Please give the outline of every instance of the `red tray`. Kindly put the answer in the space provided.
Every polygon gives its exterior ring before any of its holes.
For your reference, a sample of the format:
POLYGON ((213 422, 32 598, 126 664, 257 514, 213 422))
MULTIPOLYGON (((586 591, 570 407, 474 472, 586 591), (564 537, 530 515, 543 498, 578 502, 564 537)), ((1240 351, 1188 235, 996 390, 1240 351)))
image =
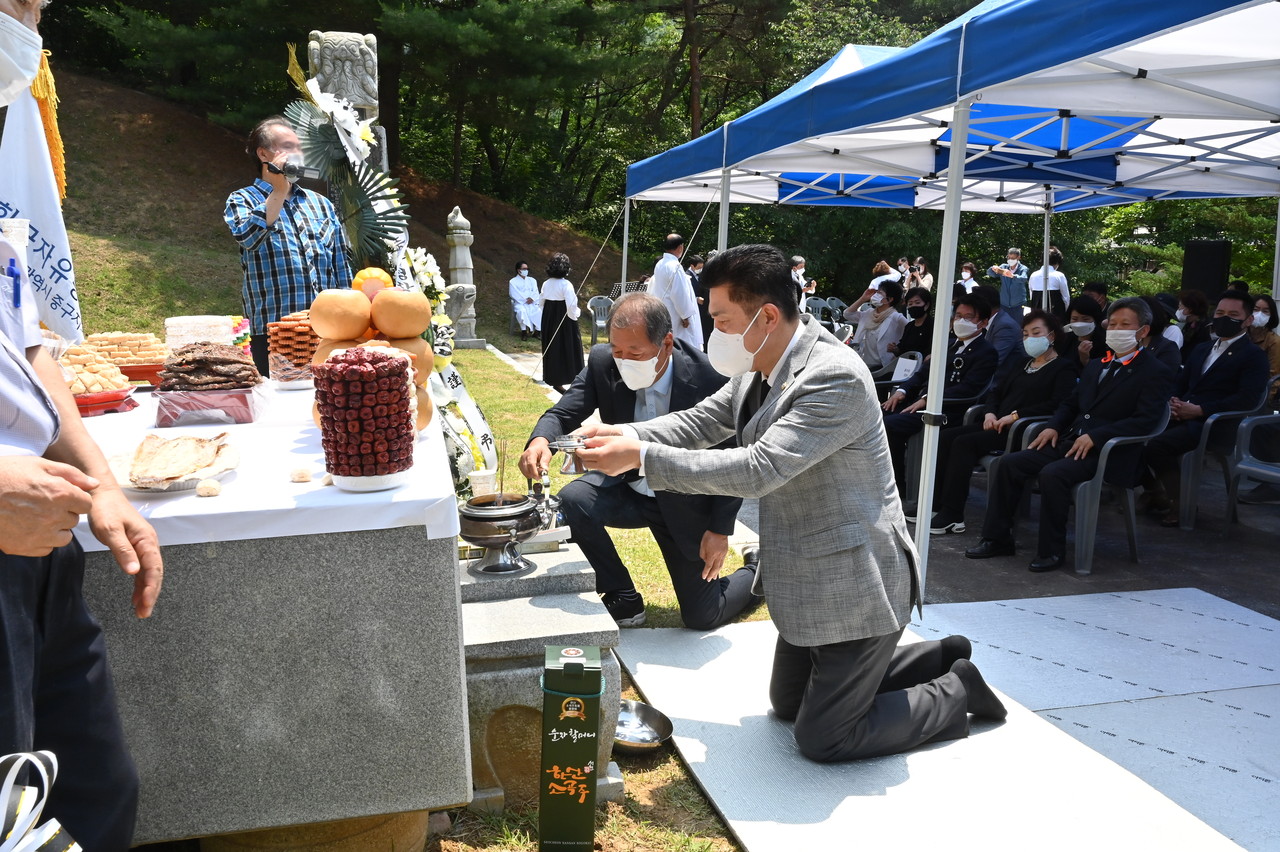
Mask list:
POLYGON ((153 385, 158 385, 160 381, 159 373, 163 368, 163 364, 148 364, 144 365, 123 365, 118 368, 130 381, 143 382, 153 385))
POLYGON ((74 397, 80 412, 83 417, 100 415, 108 413, 125 412, 137 407, 138 403, 130 397, 134 389, 130 387, 124 389, 97 393, 81 394, 74 397))

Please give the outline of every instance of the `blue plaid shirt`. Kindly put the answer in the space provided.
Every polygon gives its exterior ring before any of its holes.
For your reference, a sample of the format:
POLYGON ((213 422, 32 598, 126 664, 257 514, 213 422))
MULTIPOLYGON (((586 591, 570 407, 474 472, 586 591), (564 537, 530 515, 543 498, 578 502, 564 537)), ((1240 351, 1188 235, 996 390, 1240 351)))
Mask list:
POLYGON ((227 201, 224 217, 232 235, 240 245, 244 279, 243 292, 244 310, 253 334, 266 334, 268 324, 287 314, 309 308, 311 301, 320 290, 350 286, 352 275, 347 238, 333 204, 324 196, 295 186, 286 200, 276 221, 271 227, 266 224, 265 211, 271 184, 259 178, 252 185, 232 193, 227 201))

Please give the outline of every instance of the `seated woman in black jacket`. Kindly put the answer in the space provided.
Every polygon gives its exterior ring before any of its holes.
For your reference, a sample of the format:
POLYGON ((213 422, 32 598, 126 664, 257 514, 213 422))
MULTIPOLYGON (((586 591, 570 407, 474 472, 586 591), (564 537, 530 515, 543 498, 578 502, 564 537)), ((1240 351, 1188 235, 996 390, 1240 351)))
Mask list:
POLYGON ((906 291, 904 299, 909 321, 906 325, 898 342, 889 345, 889 351, 899 357, 907 352, 919 352, 926 356, 930 354, 933 334, 933 322, 930 310, 932 295, 930 291, 922 287, 915 287, 906 291))
POLYGON ((1051 415, 1071 392, 1077 380, 1079 368, 1074 351, 1061 356, 1055 345, 1065 343, 1059 319, 1036 308, 1022 318, 1023 352, 1010 354, 1010 364, 983 402, 991 408, 980 423, 943 429, 940 435, 934 494, 934 512, 930 525, 931 535, 965 532, 964 508, 974 467, 984 455, 1005 449, 1007 439, 1004 431, 1020 418, 1051 415))
POLYGON ((1102 358, 1107 353, 1102 307, 1097 301, 1088 296, 1080 296, 1073 299, 1068 306, 1068 322, 1064 327, 1064 334, 1059 349, 1062 354, 1076 359, 1082 369, 1092 359, 1102 358))

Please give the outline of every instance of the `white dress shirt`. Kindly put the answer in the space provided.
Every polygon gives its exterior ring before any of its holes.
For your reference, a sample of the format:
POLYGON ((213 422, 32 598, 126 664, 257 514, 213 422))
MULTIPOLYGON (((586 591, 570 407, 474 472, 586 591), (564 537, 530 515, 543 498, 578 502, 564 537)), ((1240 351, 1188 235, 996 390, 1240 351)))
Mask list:
POLYGON ((55 407, 26 357, 26 350, 42 342, 36 308, 36 297, 27 278, 26 269, 13 246, 0 237, 0 270, 7 270, 9 259, 16 259, 21 272, 19 306, 14 307, 12 281, 7 275, 0 276, 0 455, 42 455, 57 438, 59 423, 55 407))
POLYGON ((667 308, 671 318, 674 336, 699 350, 703 347, 702 327, 698 315, 697 302, 690 279, 676 256, 667 251, 657 263, 647 291, 662 301, 667 308))
MULTIPOLYGON (((670 412, 671 393, 673 385, 673 373, 674 349, 665 370, 650 387, 637 391, 633 419, 635 423, 654 419, 670 412)), ((632 489, 646 496, 654 497, 654 491, 648 485, 643 475, 643 463, 641 469, 641 479, 628 483, 632 489)), ((633 438, 635 433, 631 431, 633 438)))

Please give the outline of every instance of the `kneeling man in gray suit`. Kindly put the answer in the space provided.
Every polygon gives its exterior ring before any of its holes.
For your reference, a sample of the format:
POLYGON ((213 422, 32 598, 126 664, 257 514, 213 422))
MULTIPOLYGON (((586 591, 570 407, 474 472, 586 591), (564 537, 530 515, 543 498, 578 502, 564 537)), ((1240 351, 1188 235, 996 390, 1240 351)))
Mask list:
POLYGON ((584 426, 588 448, 579 453, 586 466, 614 475, 638 468, 656 490, 760 498, 760 561, 755 591, 764 594, 779 632, 769 694, 776 716, 793 722, 800 752, 817 761, 839 761, 901 752, 931 741, 962 737, 969 732, 968 713, 1001 720, 1006 711, 969 659, 970 643, 961 636, 897 647, 920 593, 916 554, 900 506, 873 381, 862 360, 796 307, 787 259, 773 246, 747 245, 728 249, 706 264, 702 275, 715 325, 706 352, 714 368, 732 378, 723 388, 692 408, 629 426, 584 426), (706 450, 736 435, 738 448, 706 450))

